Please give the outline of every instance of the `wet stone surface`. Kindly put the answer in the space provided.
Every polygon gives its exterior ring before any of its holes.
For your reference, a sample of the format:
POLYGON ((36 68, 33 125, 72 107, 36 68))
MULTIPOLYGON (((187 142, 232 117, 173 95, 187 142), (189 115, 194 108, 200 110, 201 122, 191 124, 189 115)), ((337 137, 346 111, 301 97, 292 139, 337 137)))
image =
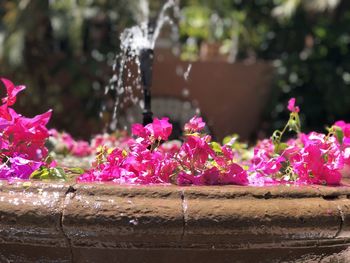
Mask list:
POLYGON ((350 262, 350 253, 347 249, 350 243, 349 227, 350 205, 350 186, 334 187, 311 186, 307 187, 290 187, 286 186, 258 188, 233 186, 213 187, 139 186, 119 186, 108 184, 72 184, 68 183, 18 182, 11 184, 0 181, 0 262, 180 262, 318 262, 350 262))

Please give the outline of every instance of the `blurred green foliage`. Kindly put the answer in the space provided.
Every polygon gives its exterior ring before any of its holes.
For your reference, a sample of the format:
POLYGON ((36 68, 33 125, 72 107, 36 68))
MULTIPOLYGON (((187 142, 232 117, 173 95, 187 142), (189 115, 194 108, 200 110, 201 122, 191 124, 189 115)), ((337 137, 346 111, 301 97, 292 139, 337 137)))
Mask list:
MULTIPOLYGON (((276 68, 272 98, 265 115, 262 129, 269 131, 282 127, 287 115, 285 108, 286 103, 290 97, 296 97, 301 107, 303 128, 319 130, 326 124, 330 124, 337 119, 344 119, 350 122, 350 62, 349 51, 350 1, 339 0, 181 0, 180 39, 186 59, 197 60, 201 42, 220 43, 222 52, 233 55, 235 59, 253 61, 258 58, 271 61, 276 68)), ((60 129, 64 128, 76 135, 87 137, 92 133, 102 131, 101 122, 98 117, 105 86, 112 74, 111 66, 119 45, 119 33, 127 26, 133 25, 138 19, 138 0, 43 0, 39 1, 21 0, 1 0, 0 5, 0 74, 12 79, 18 84, 25 83, 29 88, 18 102, 20 107, 25 107, 27 113, 33 115, 53 107, 55 112, 52 124, 60 129)), ((154 18, 164 0, 150 0, 154 18)))
POLYGON ((336 120, 343 119, 350 122, 350 56, 349 52, 350 46, 350 1, 338 1, 337 6, 330 6, 334 1, 298 1, 302 4, 297 6, 290 16, 271 27, 274 36, 266 44, 266 48, 258 53, 258 57, 269 60, 273 60, 276 68, 276 74, 274 84, 273 95, 270 106, 267 110, 265 125, 271 130, 282 127, 282 120, 286 115, 285 106, 290 97, 296 97, 298 103, 301 107, 302 126, 304 131, 316 130, 321 131, 327 126, 331 126, 336 120), (314 2, 313 7, 309 4, 314 2))
MULTIPOLYGON (((203 8, 203 6, 212 10, 211 14, 217 14, 223 22, 228 19, 239 22, 239 45, 237 55, 238 59, 256 58, 271 61, 275 67, 276 73, 273 84, 272 97, 264 115, 264 122, 261 128, 270 134, 274 130, 283 127, 284 120, 289 117, 286 109, 287 101, 292 97, 297 97, 297 102, 301 107, 301 118, 304 131, 315 130, 323 130, 326 125, 331 125, 335 120, 342 119, 350 122, 350 30, 350 1, 342 0, 264 0, 254 1, 232 0, 217 1, 213 0, 186 0, 184 6, 203 8), (232 11, 244 19, 232 19, 232 11)), ((223 41, 234 33, 229 31, 229 26, 222 38, 214 41, 223 41)), ((195 34, 185 33, 181 36, 198 38, 195 34)), ((213 41, 210 37, 210 33, 206 33, 206 41, 213 41)), ((203 35, 198 41, 203 41, 203 35)))

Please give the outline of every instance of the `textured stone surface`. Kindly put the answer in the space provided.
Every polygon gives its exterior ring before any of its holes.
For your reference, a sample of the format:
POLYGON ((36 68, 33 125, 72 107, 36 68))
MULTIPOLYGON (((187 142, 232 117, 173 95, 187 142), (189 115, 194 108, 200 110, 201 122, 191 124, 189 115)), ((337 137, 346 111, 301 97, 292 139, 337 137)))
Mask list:
POLYGON ((350 243, 350 187, 324 187, 320 186, 298 187, 283 186, 258 188, 233 186, 212 187, 138 186, 119 186, 107 184, 67 184, 34 182, 9 184, 0 180, 0 262, 174 262, 350 262, 348 247, 350 243))
POLYGON ((0 189, 0 243, 10 243, 33 244, 60 247, 66 247, 67 243, 61 226, 62 210, 62 202, 69 187, 68 185, 60 184, 36 183, 25 183, 19 182, 12 184, 2 182, 0 189))
POLYGON ((342 217, 346 217, 348 211, 340 212, 342 206, 347 207, 350 202, 347 198, 326 200, 318 188, 312 187, 296 188, 292 187, 249 188, 234 186, 222 187, 185 188, 184 199, 186 209, 184 242, 193 247, 210 247, 209 239, 217 248, 238 248, 297 247, 305 245, 316 245, 320 242, 339 244, 349 240, 345 238, 336 239, 341 226, 343 228, 342 217))
POLYGON ((102 187, 99 185, 77 185, 76 190, 73 194, 66 199, 63 221, 64 230, 71 241, 73 246, 83 247, 116 248, 121 248, 177 246, 180 242, 183 231, 183 219, 181 194, 176 187, 124 187, 112 185, 106 185, 102 187))
POLYGON ((0 262, 3 263, 13 262, 14 263, 49 263, 68 263, 73 262, 69 248, 65 247, 55 247, 35 244, 29 245, 24 245, 16 243, 14 244, 0 244, 0 262))

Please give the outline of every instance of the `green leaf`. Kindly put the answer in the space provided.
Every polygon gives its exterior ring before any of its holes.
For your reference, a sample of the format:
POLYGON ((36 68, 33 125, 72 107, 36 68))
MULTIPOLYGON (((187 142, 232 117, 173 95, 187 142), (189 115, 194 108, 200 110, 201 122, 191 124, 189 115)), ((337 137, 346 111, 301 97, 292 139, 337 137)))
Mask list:
POLYGON ((64 179, 64 180, 66 179, 66 175, 63 169, 61 168, 51 168, 50 171, 50 177, 53 177, 53 179, 64 179))
POLYGON ((342 144, 343 142, 344 135, 343 131, 340 127, 336 126, 333 126, 333 127, 335 134, 336 137, 339 143, 342 144))
POLYGON ((275 147, 275 153, 280 153, 284 151, 288 146, 288 144, 286 143, 281 143, 276 146, 275 147))
POLYGON ((51 164, 54 160, 52 156, 50 155, 48 155, 45 160, 45 162, 47 165, 51 164))
POLYGON ((30 179, 47 180, 66 180, 67 178, 66 174, 63 168, 58 168, 60 167, 55 168, 41 167, 40 169, 35 171, 30 175, 30 179))
POLYGON ((292 167, 290 166, 289 166, 285 169, 284 174, 284 176, 283 176, 285 180, 290 181, 296 181, 298 179, 298 175, 295 173, 294 172, 292 167))
POLYGON ((275 130, 277 131, 274 131, 271 137, 272 140, 275 146, 279 144, 281 142, 282 132, 279 130, 275 130))
POLYGON ((76 167, 72 167, 74 168, 68 168, 67 171, 71 173, 78 174, 79 174, 79 175, 84 173, 85 172, 84 169, 76 167))
POLYGON ((223 139, 223 145, 232 144, 234 144, 234 142, 238 141, 239 137, 239 135, 235 134, 228 136, 223 139))
POLYGON ((215 142, 211 142, 210 144, 212 149, 217 153, 222 153, 221 145, 219 143, 215 142))
POLYGON ((41 176, 46 172, 44 171, 48 171, 44 168, 41 168, 35 171, 30 175, 30 179, 41 179, 41 176))
POLYGON ((288 125, 290 131, 296 131, 294 132, 299 133, 301 129, 300 119, 298 113, 294 112, 293 112, 290 114, 290 118, 287 125, 288 125))

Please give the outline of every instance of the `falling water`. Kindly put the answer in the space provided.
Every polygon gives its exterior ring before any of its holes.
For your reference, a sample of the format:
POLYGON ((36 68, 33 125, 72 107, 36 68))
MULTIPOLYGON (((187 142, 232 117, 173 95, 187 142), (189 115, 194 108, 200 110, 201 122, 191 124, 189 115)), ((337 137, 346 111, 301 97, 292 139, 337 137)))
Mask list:
MULTIPOLYGON (((190 63, 187 68, 187 70, 183 73, 183 77, 186 83, 189 81, 189 78, 192 67, 192 64, 190 63)), ((190 94, 190 91, 186 85, 182 90, 182 95, 184 98, 188 98, 190 94)))
POLYGON ((192 68, 192 64, 189 64, 187 69, 185 73, 184 74, 184 78, 186 82, 188 81, 190 73, 192 68))
POLYGON ((127 103, 130 102, 135 105, 137 104, 143 107, 144 103, 140 101, 139 97, 134 91, 135 89, 142 93, 141 84, 140 53, 143 49, 154 49, 157 39, 164 25, 169 24, 174 34, 177 34, 177 27, 173 20, 169 14, 169 10, 173 9, 173 16, 178 18, 179 10, 178 0, 168 0, 163 6, 154 24, 150 23, 150 13, 148 0, 139 0, 138 12, 139 14, 136 20, 138 21, 138 25, 125 29, 120 36, 120 53, 117 54, 113 65, 113 70, 114 74, 105 90, 105 94, 107 94, 111 91, 115 92, 116 96, 111 125, 110 129, 115 130, 117 126, 117 120, 118 110, 127 103), (137 74, 135 75, 129 65, 135 63, 137 68, 137 74))

